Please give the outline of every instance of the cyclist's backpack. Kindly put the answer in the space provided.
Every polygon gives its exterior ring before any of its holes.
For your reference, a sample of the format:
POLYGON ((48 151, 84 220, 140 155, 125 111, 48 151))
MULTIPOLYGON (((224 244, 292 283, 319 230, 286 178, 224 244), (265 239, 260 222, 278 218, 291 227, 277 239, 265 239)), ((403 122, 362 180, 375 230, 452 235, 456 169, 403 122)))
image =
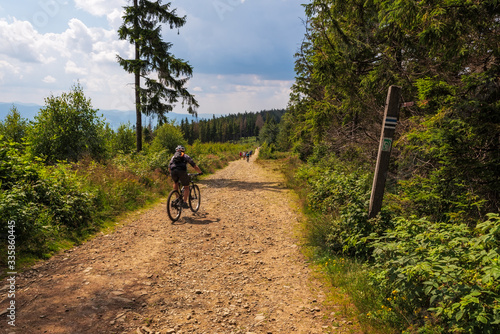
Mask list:
POLYGON ((176 164, 180 164, 184 163, 184 152, 178 151, 174 154, 173 158, 173 162, 176 164))

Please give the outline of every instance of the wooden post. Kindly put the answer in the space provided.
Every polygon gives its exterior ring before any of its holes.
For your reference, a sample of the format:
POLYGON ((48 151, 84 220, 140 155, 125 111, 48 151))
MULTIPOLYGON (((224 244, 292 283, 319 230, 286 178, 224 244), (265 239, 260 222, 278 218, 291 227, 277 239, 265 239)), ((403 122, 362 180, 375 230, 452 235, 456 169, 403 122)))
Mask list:
POLYGON ((383 126, 380 141, 376 166, 371 195, 369 211, 369 218, 375 217, 381 210, 390 157, 393 139, 397 122, 399 117, 399 113, 401 94, 401 87, 395 86, 390 86, 385 107, 383 126))

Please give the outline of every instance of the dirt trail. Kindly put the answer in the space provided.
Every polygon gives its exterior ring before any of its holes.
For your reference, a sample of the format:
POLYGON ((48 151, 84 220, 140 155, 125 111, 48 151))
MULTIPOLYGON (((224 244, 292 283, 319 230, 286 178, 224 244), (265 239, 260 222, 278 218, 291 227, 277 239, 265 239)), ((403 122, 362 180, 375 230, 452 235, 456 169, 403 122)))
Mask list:
MULTIPOLYGON (((8 328, 5 314, 0 317, 0 333, 48 333, 52 334, 97 333, 208 333, 359 333, 356 325, 341 318, 334 305, 327 308, 325 286, 312 276, 312 272, 301 252, 292 231, 301 217, 293 209, 293 199, 283 186, 280 174, 256 164, 253 156, 249 162, 242 160, 232 162, 228 167, 201 181, 202 206, 198 215, 185 211, 181 220, 172 225, 167 216, 164 201, 151 209, 135 214, 113 233, 99 236, 88 242, 38 265, 18 276, 16 297, 17 313, 15 330, 8 328)), ((5 289, 0 294, 0 310, 6 309, 5 289)))

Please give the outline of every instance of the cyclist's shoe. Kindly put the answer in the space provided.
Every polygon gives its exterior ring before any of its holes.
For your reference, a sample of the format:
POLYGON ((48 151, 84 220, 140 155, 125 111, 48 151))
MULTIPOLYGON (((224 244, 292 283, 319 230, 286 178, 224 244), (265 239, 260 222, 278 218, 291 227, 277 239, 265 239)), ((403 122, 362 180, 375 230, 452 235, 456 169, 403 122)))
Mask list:
POLYGON ((182 208, 186 208, 185 209, 189 208, 189 207, 188 203, 184 202, 182 202, 182 208))

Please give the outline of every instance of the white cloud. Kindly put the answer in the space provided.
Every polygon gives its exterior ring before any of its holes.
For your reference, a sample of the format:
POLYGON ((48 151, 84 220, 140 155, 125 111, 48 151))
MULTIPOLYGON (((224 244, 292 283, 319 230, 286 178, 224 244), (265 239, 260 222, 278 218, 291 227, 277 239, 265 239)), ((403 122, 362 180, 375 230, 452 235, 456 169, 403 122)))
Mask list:
POLYGON ((94 28, 94 32, 85 25, 84 23, 77 19, 71 19, 68 24, 69 27, 61 36, 64 40, 65 47, 69 48, 73 52, 80 52, 87 53, 91 52, 93 47, 93 43, 99 38, 99 34, 96 33, 94 28))
POLYGON ((87 75, 88 72, 87 69, 86 69, 82 67, 78 67, 77 64, 70 60, 69 59, 66 63, 65 68, 65 73, 70 74, 87 75))
POLYGON ((0 60, 0 84, 4 84, 4 78, 6 77, 11 79, 14 76, 19 76, 20 69, 16 67, 10 63, 9 62, 0 60))
POLYGON ((123 21, 122 17, 124 13, 122 8, 116 8, 111 11, 111 12, 107 14, 107 19, 110 26, 113 30, 118 30, 118 29, 121 25, 123 21))
POLYGON ((68 91, 78 79, 84 87, 85 93, 101 108, 133 109, 133 102, 129 102, 128 97, 121 101, 120 90, 126 95, 131 88, 123 83, 133 81, 129 76, 119 65, 116 60, 116 53, 128 57, 131 53, 131 46, 125 41, 120 41, 115 31, 102 28, 91 28, 78 19, 71 19, 68 23, 67 29, 59 33, 38 33, 29 22, 25 21, 0 19, 0 38, 8 43, 0 43, 0 101, 20 101, 30 103, 43 103, 44 98, 52 93, 57 94, 63 91, 68 91), (19 89, 19 87, 31 87, 28 89, 19 89))
MULTIPOLYGON (((195 74, 193 78, 189 81, 189 85, 196 87, 203 87, 203 91, 198 92, 194 89, 191 90, 200 104, 199 113, 218 114, 224 114, 237 113, 247 111, 258 111, 266 109, 279 108, 286 108, 288 102, 290 91, 293 81, 279 80, 265 80, 261 76, 253 75, 227 75, 195 74)), ((174 112, 184 112, 179 106, 174 112)))
POLYGON ((46 83, 53 83, 57 81, 56 78, 53 77, 49 75, 45 77, 45 79, 44 77, 42 81, 46 83))
POLYGON ((75 0, 75 4, 78 9, 81 9, 95 16, 106 16, 109 24, 115 30, 121 25, 123 13, 123 7, 129 4, 126 0, 75 0))
POLYGON ((0 40, 3 40, 0 44, 0 53, 11 58, 16 58, 26 62, 41 62, 40 54, 36 51, 36 41, 39 36, 37 32, 34 29, 30 22, 17 20, 14 18, 11 23, 4 19, 0 19, 0 40))
POLYGON ((116 9, 127 5, 127 0, 75 0, 76 8, 84 10, 93 15, 98 16, 105 16, 112 12, 116 9))

